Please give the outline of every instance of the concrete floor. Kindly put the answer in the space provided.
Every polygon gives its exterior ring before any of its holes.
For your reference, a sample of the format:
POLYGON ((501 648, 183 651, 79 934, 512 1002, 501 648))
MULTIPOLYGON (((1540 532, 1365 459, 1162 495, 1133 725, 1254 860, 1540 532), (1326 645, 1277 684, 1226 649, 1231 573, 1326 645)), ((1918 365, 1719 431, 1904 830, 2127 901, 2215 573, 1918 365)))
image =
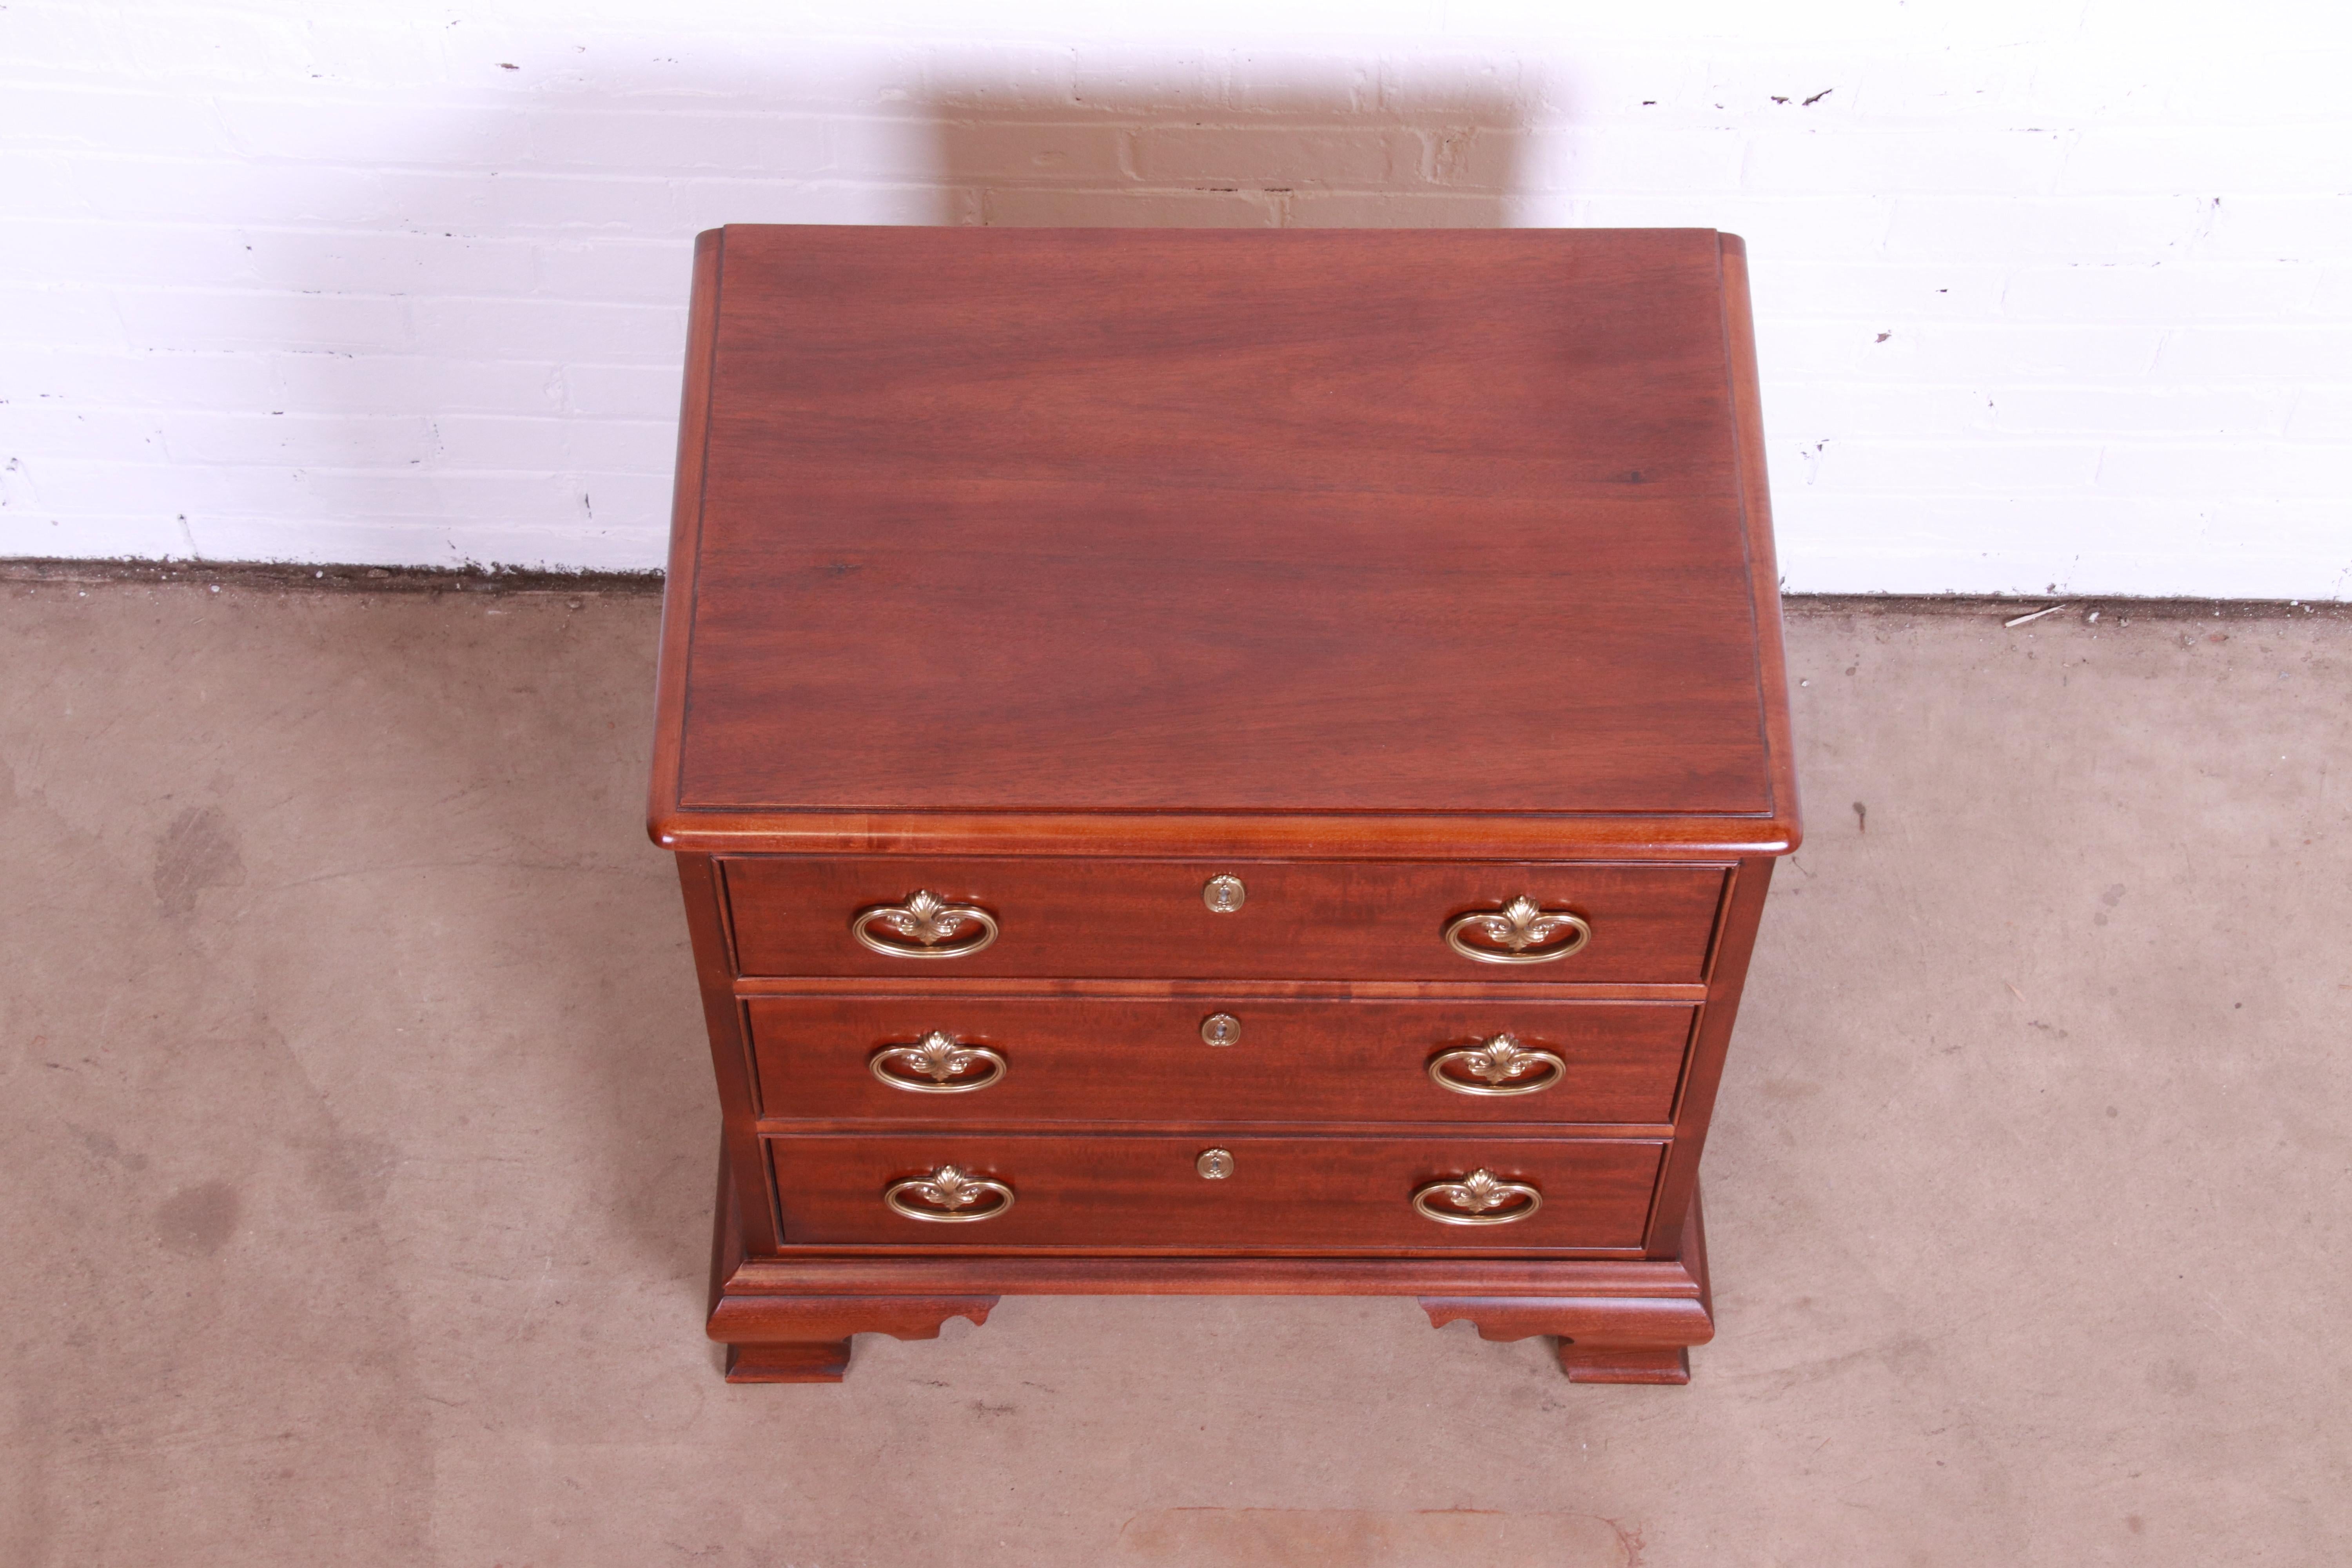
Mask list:
POLYGON ((1811 840, 1775 889, 1707 1165, 1720 1332, 1685 1389, 1570 1386, 1539 1341, 1490 1345, 1392 1300, 1008 1299, 983 1329, 954 1320, 935 1343, 864 1338, 840 1387, 727 1387, 700 1331, 715 1110, 674 880, 640 830, 656 603, 646 594, 300 593, 191 584, 0 582, 0 1318, 7 1326, 0 1559, 13 1564, 882 1565, 1998 1563, 2321 1564, 2352 1559, 2352 1078, 2345 1064, 2352 1001, 2352 619, 2185 620, 2115 607, 2006 631, 1992 615, 1799 608, 1790 630, 1811 840))

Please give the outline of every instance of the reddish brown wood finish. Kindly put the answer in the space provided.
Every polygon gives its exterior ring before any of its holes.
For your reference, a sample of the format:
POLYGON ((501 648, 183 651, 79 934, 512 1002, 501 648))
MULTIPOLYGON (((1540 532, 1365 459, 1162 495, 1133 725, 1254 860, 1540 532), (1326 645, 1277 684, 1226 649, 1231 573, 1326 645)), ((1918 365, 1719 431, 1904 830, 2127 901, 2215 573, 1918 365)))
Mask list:
POLYGON ((1759 842, 1750 847, 1751 858, 1784 854, 1798 847, 1800 804, 1795 777, 1775 540, 1772 527, 1746 250, 1741 237, 1719 235, 1723 271, 1722 316, 1730 363, 1728 380, 1740 476, 1740 500, 1763 710, 1765 742, 1773 762, 1773 792, 1779 818, 1788 826, 1788 842, 1780 845, 1759 842))
POLYGON ((769 1251, 776 1246, 766 1175, 756 1136, 757 1100, 749 1068, 750 1054, 740 1013, 732 996, 723 907, 709 856, 680 854, 677 866, 722 1112, 723 1181, 732 1179, 730 1200, 748 1228, 742 1238, 749 1245, 769 1251))
POLYGON ((999 856, 1007 854, 1335 858, 1457 858, 1517 860, 1654 858, 1724 862, 1743 857, 1786 854, 1798 844, 1796 823, 1734 816, 1667 816, 1643 814, 1390 816, 1287 814, 937 813, 746 812, 685 817, 656 816, 648 823, 652 840, 664 848, 719 854, 897 854, 999 856))
POLYGON ((698 573, 704 475, 709 446, 709 421, 724 231, 702 233, 697 240, 682 392, 678 457, 674 481, 673 516, 660 636, 649 823, 656 841, 667 847, 691 849, 660 829, 660 818, 674 810, 675 781, 679 774, 689 647, 694 619, 692 585, 698 573))
POLYGON ((1681 1384, 1689 1382, 1687 1347, 1710 1341, 1715 1331, 1711 1299, 1706 1278, 1700 1207, 1696 1189, 1675 1233, 1684 1238, 1693 1295, 1633 1302, 1609 1297, 1559 1298, 1524 1295, 1461 1299, 1423 1298, 1421 1303, 1435 1326, 1468 1318, 1489 1341, 1515 1341, 1541 1333, 1558 1336, 1557 1356, 1570 1382, 1681 1384))
POLYGON ((1407 1293, 1496 1339, 1555 1332, 1574 1381, 1677 1381, 1711 1330, 1696 1174, 1773 857, 1796 845, 1797 810, 1742 247, 1698 232, 1238 233, 732 229, 698 242, 649 826, 680 863, 725 1125, 710 1325, 739 1382, 838 1378, 856 1331, 920 1337, 1010 1291, 1407 1293), (873 1047, 953 1005, 1015 1065, 995 1089, 934 1100, 884 1088, 864 1068, 873 1047), (1561 1044, 1577 1074, 1531 1102, 1467 1100, 1428 1086, 1420 1064, 1509 1013, 1513 1033, 1561 1044), (1526 892, 1593 919, 1591 946, 1555 966, 1477 965, 1442 946, 1444 920, 1526 892), (948 963, 886 958, 849 941, 849 917, 920 889, 992 910, 1005 933, 988 952, 948 963), (952 1159, 1006 1177, 1022 1200, 1001 1222, 932 1227, 888 1215, 881 1187, 952 1159), (1412 1186, 1481 1165, 1536 1180, 1548 1203, 1526 1226, 1458 1232, 1411 1214, 1412 1186), (1211 914, 1199 887, 1222 871, 1250 886, 1240 914, 1211 914), (1242 1045, 1201 1045, 1198 1018, 1214 1006, 1245 1018, 1242 1045), (1192 1160, 1213 1142, 1235 1152, 1234 1176, 1203 1182, 1192 1160))
POLYGON ((722 861, 740 966, 746 975, 844 974, 934 980, 961 975, 1281 978, 1406 978, 1505 984, 1525 981, 1701 982, 1723 891, 1724 868, 1592 864, 1150 861, 1069 858, 976 859, 745 858, 722 861), (849 928, 860 910, 902 902, 918 890, 988 910, 1002 927, 995 944, 967 957, 940 960, 882 955, 857 943, 849 928), (1444 942, 1447 921, 1472 910, 1497 910, 1520 895, 1589 920, 1593 934, 1581 950, 1552 963, 1510 966, 1465 958, 1444 942), (1244 908, 1220 914, 1203 903, 1202 886, 1220 873, 1239 877, 1248 890, 1244 908))
POLYGON ((904 1340, 937 1338, 947 1317, 961 1316, 982 1324, 997 1300, 993 1295, 865 1295, 765 1292, 746 1289, 745 1256, 740 1244, 741 1221, 730 1173, 730 1159, 722 1145, 707 1332, 727 1345, 725 1376, 730 1383, 841 1382, 848 1366, 854 1332, 885 1332, 904 1340))
POLYGON ((1738 428, 1745 298, 1727 292, 1724 247, 1705 231, 1204 232, 736 228, 706 242, 682 457, 677 592, 697 605, 665 632, 676 727, 655 771, 654 832, 675 847, 897 848, 908 837, 1100 852, 1354 853, 1330 812, 1363 813, 1382 851, 1578 853, 1654 845, 1770 854, 1794 843, 1793 791, 1756 643, 1769 536, 1738 428))
POLYGON ((1650 1246, 1654 1258, 1681 1255, 1680 1215, 1696 1213, 1698 1166, 1705 1130, 1709 1123, 1742 988, 1775 862, 1760 858, 1745 863, 1737 873, 1717 960, 1717 978, 1709 1004, 1703 1010, 1677 1113, 1678 1133, 1661 1179, 1650 1246))
POLYGON ((1023 1294, 1245 1294, 1586 1297, 1601 1296, 1681 1301, 1699 1297, 1691 1260, 1481 1254, 1137 1256, 1103 1252, 1018 1251, 877 1255, 871 1251, 811 1248, 779 1257, 741 1257, 728 1267, 725 1295, 831 1295, 887 1288, 903 1293, 950 1293, 984 1290, 1023 1294))
MULTIPOLYGON (((745 1001, 763 1117, 939 1122, 1278 1122, 1420 1121, 1663 1124, 1670 1121, 1696 1009, 1675 1003, 1526 1001, 1302 1001, 1253 997, 1235 993, 1202 1001, 929 994, 919 996, 755 998, 745 1001), (1569 1070, 1555 1086, 1522 1095, 1475 1096, 1438 1088, 1426 1070, 1433 1057, 1502 1034, 1561 1057, 1569 1070), (897 1088, 880 1081, 869 1065, 877 1053, 936 1031, 998 1051, 1007 1068, 990 1087, 950 1094, 897 1088), (1213 1014, 1235 1019, 1240 1037, 1227 1047, 1204 1044, 1201 1026, 1213 1014)), ((962 1075, 970 1082, 986 1076, 985 1066, 962 1075)))
POLYGON ((1206 1125, 1189 1136, 947 1132, 796 1135, 766 1139, 774 1165, 785 1247, 841 1246, 1116 1248, 1200 1253, 1248 1248, 1320 1252, 1409 1248, 1524 1252, 1637 1250, 1642 1245, 1662 1146, 1650 1141, 1503 1139, 1495 1137, 1276 1138, 1206 1125), (1018 1202, 1000 1218, 945 1225, 903 1218, 884 1205, 883 1192, 893 1183, 931 1173, 945 1163, 1011 1185, 1018 1202), (1412 1211, 1412 1194, 1426 1184, 1457 1180, 1480 1168, 1538 1189, 1544 1203, 1529 1218, 1503 1226, 1436 1224, 1412 1211), (1223 1180, 1203 1179, 1194 1162, 1212 1147, 1231 1151, 1235 1169, 1223 1180))
POLYGON ((1401 233, 748 228, 727 231, 716 343, 679 801, 688 811, 784 808, 1769 812, 1772 805, 1746 572, 1717 238, 1706 231, 1401 233), (1474 701, 1508 668, 1510 701, 1474 701))
POLYGON ((1593 1002, 1633 1001, 1703 1002, 1710 993, 1706 984, 1617 983, 1567 984, 1527 982, 1503 986, 1423 981, 1108 980, 973 978, 930 982, 831 976, 738 976, 732 987, 739 997, 965 995, 993 998, 1060 997, 1213 1003, 1235 996, 1305 1001, 1593 1002))
POLYGON ((1686 1342, 1702 1342, 1712 1335, 1712 1321, 1699 1301, 1680 1301, 1669 1310, 1638 1314, 1625 1311, 1618 1301, 1604 1298, 1490 1297, 1464 1299, 1425 1298, 1421 1301, 1434 1327, 1466 1319, 1474 1322, 1484 1340, 1510 1342, 1540 1334, 1559 1336, 1563 1364, 1574 1381, 1687 1383, 1686 1342), (1620 1342, 1628 1338, 1666 1338, 1686 1334, 1689 1340, 1654 1345, 1632 1345, 1620 1342))
MULTIPOLYGON (((996 1298, 950 1295, 984 1279, 991 1288, 1032 1294, 1173 1293, 1420 1294, 1434 1326, 1469 1318, 1486 1339, 1510 1341, 1539 1333, 1561 1336, 1557 1351, 1567 1376, 1577 1382, 1683 1383, 1689 1378, 1685 1347, 1708 1342, 1715 1330, 1696 1196, 1679 1231, 1686 1239, 1683 1257, 1657 1261, 1476 1258, 1406 1259, 952 1256, 891 1260, 886 1273, 905 1291, 930 1290, 929 1296, 858 1297, 837 1293, 877 1276, 877 1258, 805 1254, 765 1261, 722 1250, 722 1276, 714 1285, 710 1331, 713 1337, 767 1335, 765 1342, 730 1346, 730 1381, 833 1381, 846 1367, 847 1333, 883 1331, 905 1338, 932 1338, 946 1316, 964 1315, 981 1322, 996 1298)), ((733 1220, 722 1188, 721 1235, 733 1220)))
POLYGON ((729 1343, 728 1382, 840 1382, 849 1363, 851 1334, 879 1331, 902 1340, 935 1339, 948 1318, 960 1316, 982 1324, 997 1297, 756 1297, 725 1296, 707 1325, 711 1337, 729 1343))

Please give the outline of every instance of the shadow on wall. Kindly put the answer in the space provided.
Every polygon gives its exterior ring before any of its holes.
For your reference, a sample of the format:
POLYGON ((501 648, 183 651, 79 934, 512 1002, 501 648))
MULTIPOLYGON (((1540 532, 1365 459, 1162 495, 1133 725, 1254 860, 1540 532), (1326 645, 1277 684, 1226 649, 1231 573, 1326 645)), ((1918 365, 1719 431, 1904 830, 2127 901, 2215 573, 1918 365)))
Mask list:
POLYGON ((1512 221, 1511 188, 1525 110, 1524 96, 1494 80, 1398 103, 1361 71, 1339 79, 1250 85, 1124 79, 1109 90, 1089 88, 1025 96, 995 84, 940 87, 932 95, 943 223, 982 226, 1505 226, 1512 221))
MULTIPOLYGON (((873 109, 816 106, 722 83, 698 96, 677 82, 601 74, 432 133, 406 110, 340 131, 277 106, 228 105, 248 155, 218 261, 227 289, 154 326, 161 343, 245 380, 204 386, 207 408, 178 427, 179 481, 194 486, 231 542, 205 552, 232 559, 290 554, 289 539, 331 560, 635 565, 659 561, 667 518, 692 234, 722 222, 1490 226, 1507 224, 1519 106, 1508 90, 1473 87, 1399 105, 1357 76, 1243 89, 1138 79, 1104 92, 942 86, 899 100, 879 132, 873 109)), ((518 1028, 593 1015, 570 1035, 576 1115, 604 1131, 604 1192, 649 1195, 611 1201, 604 1220, 656 1267, 688 1280, 696 1230, 676 1217, 708 1198, 704 1148, 646 1138, 647 1067, 694 1057, 701 1022, 677 1001, 677 956, 621 972, 598 947, 557 939, 501 1003, 518 1028)), ((401 725, 394 749, 426 775, 464 776, 458 728, 401 725)), ((409 910, 468 952, 501 951, 479 902, 409 910)), ((517 864, 573 862, 508 825, 517 864)), ((675 899, 643 914, 675 946, 675 899)), ((515 808, 520 796, 493 787, 478 810, 515 808)))
POLYGON ((1514 170, 1532 89, 1477 64, 1408 88, 1352 67, 1294 61, 1247 80, 1248 62, 1222 58, 1085 72, 933 71, 902 89, 875 80, 678 80, 588 69, 442 137, 398 144, 415 119, 388 112, 340 130, 286 110, 238 125, 248 152, 235 293, 199 347, 251 351, 263 384, 214 399, 251 410, 226 419, 196 416, 174 445, 215 468, 185 553, 231 558, 299 555, 358 561, 561 563, 603 569, 654 565, 663 555, 692 234, 725 223, 935 223, 954 225, 1496 226, 1512 222, 1514 170))

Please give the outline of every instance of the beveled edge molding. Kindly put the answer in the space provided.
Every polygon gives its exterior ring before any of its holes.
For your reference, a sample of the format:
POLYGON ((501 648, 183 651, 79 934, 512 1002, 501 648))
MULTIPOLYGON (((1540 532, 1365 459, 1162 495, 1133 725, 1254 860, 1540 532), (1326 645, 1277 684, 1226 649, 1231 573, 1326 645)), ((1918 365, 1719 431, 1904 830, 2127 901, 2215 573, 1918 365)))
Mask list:
POLYGON ((740 1292, 730 1289, 709 1314, 707 1329, 711 1340, 733 1342, 820 1339, 857 1332, 883 1332, 902 1340, 934 1339, 948 1318, 961 1316, 981 1325, 999 1300, 995 1295, 873 1293, 800 1296, 740 1292))
POLYGON ((845 1374, 855 1332, 883 1331, 903 1339, 935 1338, 946 1317, 962 1315, 980 1324, 1003 1294, 1174 1294, 1407 1295, 1415 1297, 1435 1327, 1466 1317, 1491 1341, 1560 1334, 1556 1352, 1566 1377, 1573 1383, 1675 1384, 1690 1381, 1686 1347, 1710 1340, 1714 1331, 1699 1194, 1694 1189, 1679 1256, 1662 1259, 1533 1259, 1523 1258, 1048 1258, 972 1255, 881 1258, 820 1255, 746 1260, 727 1243, 728 1190, 721 1188, 721 1258, 716 1260, 708 1332, 727 1344, 730 1383, 837 1382, 845 1374))
POLYGON ((1538 1336, 1557 1336, 1555 1352, 1565 1376, 1572 1383, 1629 1384, 1683 1385, 1691 1382, 1687 1348, 1711 1341, 1715 1331, 1710 1304, 1704 1300, 1642 1298, 1551 1298, 1475 1296, 1419 1299, 1433 1328, 1467 1319, 1486 1342, 1514 1342, 1538 1336))
POLYGON ((1681 1348, 1710 1342, 1716 1332, 1710 1310, 1696 1298, 1617 1297, 1523 1297, 1478 1295, 1419 1299, 1434 1328, 1465 1320, 1474 1321, 1483 1341, 1508 1342, 1544 1334, 1557 1335, 1596 1349, 1651 1349, 1681 1348))
POLYGON ((731 984, 736 996, 746 999, 828 995, 886 996, 1132 999, 1181 1001, 1222 999, 1343 1003, 1450 1002, 1617 1002, 1693 1005, 1708 1000, 1708 983, 1556 982, 1546 980, 1384 981, 1265 979, 1220 981, 1031 978, 910 973, 814 976, 738 975, 731 984))
POLYGON ((1791 852, 1798 840, 1793 814, 1614 817, 1498 814, 1394 815, 1203 813, 1182 810, 1147 812, 862 813, 699 808, 661 803, 648 816, 648 836, 661 848, 719 854, 971 856, 1068 855, 1208 859, 1291 858, 1339 859, 1454 858, 1551 861, 1621 858, 1716 862, 1791 852))
POLYGON ((786 1257, 745 1258, 732 1269, 722 1287, 727 1300, 751 1296, 828 1300, 827 1291, 843 1296, 974 1297, 1021 1294, 1276 1294, 1558 1299, 1642 1298, 1697 1300, 1704 1293, 1704 1279, 1686 1259, 1419 1257, 1074 1257, 971 1253, 952 1256, 820 1253, 813 1250, 786 1257))
MULTIPOLYGON (((1217 1121, 1211 1131, 1199 1119, 1066 1121, 1052 1123, 1050 1135, 1038 1128, 1014 1136, 1135 1135, 1151 1137, 1213 1136, 1235 1139, 1352 1139, 1427 1135, 1445 1139, 1475 1129, 1478 1137, 1665 1144, 1676 1135, 1672 1122, 1612 1123, 1546 1121, 1530 1114, 1526 1118, 1502 1117, 1472 1121, 1424 1117, 1374 1121, 1217 1121)), ((916 1113, 910 1107, 906 1113, 889 1116, 759 1116, 751 1124, 755 1135, 764 1140, 889 1135, 936 1136, 949 1131, 953 1122, 916 1113)), ((1187 1255, 1181 1251, 1156 1253, 1150 1247, 1130 1247, 1119 1252, 1095 1251, 1097 1256, 1187 1255)), ((834 1247, 815 1250, 848 1255, 892 1250, 889 1246, 870 1246, 862 1249, 834 1247)), ((1604 1254, 1641 1252, 1639 1245, 1617 1248, 1545 1249, 1604 1254)), ((1048 1254, 1068 1251, 1066 1247, 1034 1247, 1029 1250, 1048 1254)), ((1234 1248, 1235 1252, 1267 1252, 1267 1247, 1234 1248)), ((1371 1248, 1374 1254, 1391 1254, 1396 1248, 1371 1248)), ((1312 1252, 1323 1249, 1304 1247, 1292 1250, 1312 1252)))
POLYGON ((845 1295, 795 1297, 722 1293, 709 1312, 705 1329, 709 1338, 727 1346, 726 1380, 731 1384, 827 1383, 843 1381, 851 1358, 851 1335, 877 1331, 907 1341, 937 1339, 947 1318, 961 1316, 982 1325, 998 1300, 994 1296, 923 1296, 845 1295))

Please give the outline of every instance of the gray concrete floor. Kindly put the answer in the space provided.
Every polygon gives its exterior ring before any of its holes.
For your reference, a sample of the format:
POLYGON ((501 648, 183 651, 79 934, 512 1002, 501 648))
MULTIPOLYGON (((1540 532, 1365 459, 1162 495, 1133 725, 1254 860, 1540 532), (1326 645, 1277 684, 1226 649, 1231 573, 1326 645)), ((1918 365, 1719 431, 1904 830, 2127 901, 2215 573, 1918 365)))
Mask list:
POLYGON ((1811 839, 1776 887, 1707 1161, 1720 1331, 1685 1389, 1570 1386, 1540 1342, 1490 1345, 1392 1300, 1019 1299, 931 1343, 864 1338, 843 1386, 729 1388, 699 1329, 716 1115, 674 880, 640 830, 656 605, 644 594, 290 593, 191 585, 0 583, 0 1147, 6 1365, 0 1560, 21 1564, 1106 1564, 2326 1563, 2352 1559, 2351 1250, 2351 620, 2055 616, 2012 631, 1979 615, 1799 610, 1790 635, 1811 839))

